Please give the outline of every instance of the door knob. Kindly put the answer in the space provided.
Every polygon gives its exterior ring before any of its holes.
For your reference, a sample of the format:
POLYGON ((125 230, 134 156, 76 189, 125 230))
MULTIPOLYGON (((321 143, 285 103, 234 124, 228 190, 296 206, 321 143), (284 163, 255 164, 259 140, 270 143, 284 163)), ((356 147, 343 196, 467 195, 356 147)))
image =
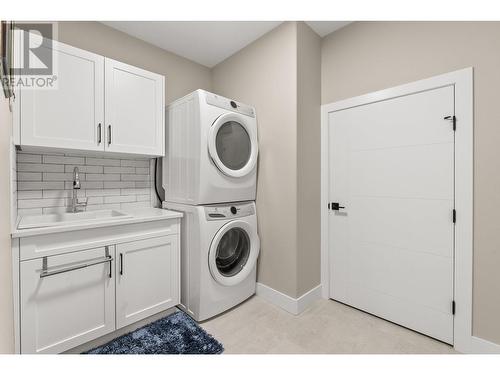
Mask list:
POLYGON ((345 207, 343 206, 339 206, 341 205, 337 202, 333 202, 329 204, 331 205, 330 206, 331 210, 333 210, 337 211, 341 209, 345 209, 345 207))

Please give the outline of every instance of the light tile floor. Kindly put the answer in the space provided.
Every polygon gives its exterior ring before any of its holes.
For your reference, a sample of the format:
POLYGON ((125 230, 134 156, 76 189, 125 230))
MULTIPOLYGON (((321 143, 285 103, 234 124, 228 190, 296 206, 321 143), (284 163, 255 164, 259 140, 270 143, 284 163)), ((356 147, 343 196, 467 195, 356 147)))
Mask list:
POLYGON ((307 353, 326 353, 337 354, 362 353, 409 354, 456 353, 451 346, 384 320, 331 300, 318 300, 310 308, 296 317, 256 296, 233 309, 200 325, 221 342, 225 348, 225 353, 255 354, 276 353, 290 354, 307 353))

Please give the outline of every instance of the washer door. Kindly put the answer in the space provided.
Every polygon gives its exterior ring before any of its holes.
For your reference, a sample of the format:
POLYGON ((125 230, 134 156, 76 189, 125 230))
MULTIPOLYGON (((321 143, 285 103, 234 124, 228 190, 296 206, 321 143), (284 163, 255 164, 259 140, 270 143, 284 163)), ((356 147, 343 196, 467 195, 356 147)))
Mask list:
POLYGON ((213 278, 220 284, 226 286, 231 286, 236 285, 244 280, 252 271, 255 266, 260 249, 260 241, 255 229, 251 227, 248 223, 240 220, 235 220, 226 224, 217 232, 212 241, 209 253, 209 268, 213 278))
POLYGON ((218 117, 212 125, 209 132, 208 145, 210 155, 219 170, 228 176, 233 177, 242 177, 250 173, 254 168, 257 162, 258 150, 256 132, 251 129, 243 115, 228 113, 218 117))

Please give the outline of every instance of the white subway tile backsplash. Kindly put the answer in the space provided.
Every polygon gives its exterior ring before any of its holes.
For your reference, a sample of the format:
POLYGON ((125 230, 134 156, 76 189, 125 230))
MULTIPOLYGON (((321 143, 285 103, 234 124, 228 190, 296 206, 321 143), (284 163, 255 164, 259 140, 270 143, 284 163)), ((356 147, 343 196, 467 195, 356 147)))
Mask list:
POLYGON ((150 168, 135 168, 135 173, 138 174, 143 174, 148 175, 150 172, 150 168))
POLYGON ((120 160, 118 159, 95 158, 90 158, 89 157, 85 158, 85 164, 88 165, 111 166, 120 166, 120 160))
POLYGON ((121 162, 121 166, 126 167, 135 167, 144 168, 149 167, 149 160, 136 160, 122 159, 121 162))
POLYGON ((136 168, 132 167, 104 167, 104 173, 110 173, 114 174, 119 173, 117 174, 126 173, 136 173, 136 168))
POLYGON ((17 180, 20 181, 41 181, 42 179, 42 173, 36 172, 18 172, 17 175, 17 180))
POLYGON ((28 208, 35 208, 54 207, 58 207, 65 206, 66 202, 66 199, 57 199, 49 198, 45 199, 41 198, 43 199, 31 199, 19 200, 18 203, 18 207, 23 209, 28 208))
POLYGON ((73 173, 75 167, 77 167, 80 173, 103 173, 103 166, 98 166, 78 165, 64 165, 64 172, 69 173, 73 173))
POLYGON ((73 170, 75 166, 79 168, 79 175, 81 182, 81 189, 77 190, 77 197, 82 198, 87 197, 87 210, 113 209, 143 207, 150 207, 153 201, 152 196, 151 171, 149 159, 119 159, 112 155, 101 157, 88 157, 84 155, 54 153, 44 152, 43 154, 27 153, 17 151, 17 164, 13 169, 14 178, 12 182, 17 191, 12 194, 17 204, 16 210, 19 215, 30 215, 63 212, 70 210, 73 188, 73 170))
POLYGON ((42 157, 41 155, 27 154, 21 153, 17 153, 17 163, 41 163, 42 161, 42 157))
POLYGON ((150 194, 146 194, 144 195, 137 195, 137 197, 136 195, 137 201, 150 201, 151 197, 151 195, 150 194))
POLYGON ((50 164, 46 164, 26 163, 18 163, 17 166, 17 170, 23 172, 64 172, 64 165, 50 164))
POLYGON ((87 174, 85 178, 89 181, 119 181, 120 179, 120 174, 87 174))
POLYGON ((135 181, 135 187, 140 188, 144 188, 148 187, 148 188, 152 187, 152 185, 151 181, 135 181))
POLYGON ((18 184, 18 190, 45 190, 64 189, 64 182, 62 181, 50 182, 37 182, 19 181, 18 184))
POLYGON ((148 181, 149 179, 149 175, 131 174, 122 174, 121 176, 121 180, 124 181, 148 181))
POLYGON ((42 198, 42 190, 36 190, 32 191, 20 191, 16 194, 18 195, 18 199, 31 199, 42 198))
POLYGON ((135 195, 130 195, 128 196, 110 196, 104 197, 104 203, 119 203, 130 202, 134 202, 137 200, 135 195))
POLYGON ((150 194, 151 192, 149 188, 130 188, 128 189, 121 189, 121 195, 139 195, 150 194))
POLYGON ((137 182, 134 183, 134 181, 105 181, 104 184, 104 188, 114 189, 117 188, 133 188, 137 186, 137 182))
POLYGON ((86 196, 90 197, 97 196, 103 196, 120 195, 120 189, 87 189, 86 192, 86 196))
POLYGON ((66 156, 44 155, 43 156, 43 163, 46 164, 85 164, 85 158, 82 157, 66 156))
MULTIPOLYGON (((43 175, 43 180, 46 181, 73 181, 73 173, 58 173, 44 172, 43 175)), ((79 173, 79 177, 83 182, 86 178, 84 173, 79 173)))

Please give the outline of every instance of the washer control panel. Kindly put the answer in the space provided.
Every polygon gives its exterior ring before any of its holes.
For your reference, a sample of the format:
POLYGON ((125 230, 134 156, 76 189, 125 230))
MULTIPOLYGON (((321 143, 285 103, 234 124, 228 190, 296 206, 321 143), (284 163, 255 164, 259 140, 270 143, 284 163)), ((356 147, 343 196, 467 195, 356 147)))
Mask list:
POLYGON ((255 214, 255 208, 253 202, 251 203, 239 203, 205 206, 205 216, 207 221, 216 220, 229 219, 248 216, 255 214))
POLYGON ((255 112, 253 107, 249 106, 227 98, 211 93, 206 92, 206 103, 214 106, 243 114, 251 117, 255 117, 255 112))

